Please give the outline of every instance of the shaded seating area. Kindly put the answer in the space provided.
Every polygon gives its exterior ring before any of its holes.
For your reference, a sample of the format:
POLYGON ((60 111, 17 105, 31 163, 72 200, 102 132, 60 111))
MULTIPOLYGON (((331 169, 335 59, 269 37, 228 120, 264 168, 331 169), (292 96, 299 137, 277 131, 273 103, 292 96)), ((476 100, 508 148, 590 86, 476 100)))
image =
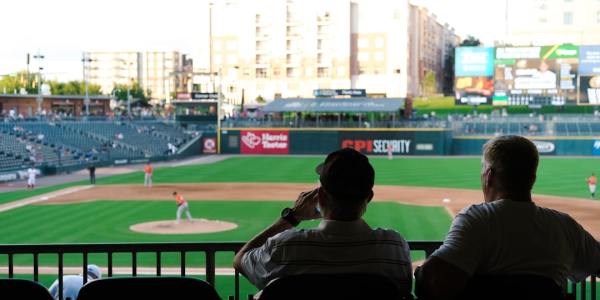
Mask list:
POLYGON ((275 300, 279 299, 294 300, 317 299, 391 299, 397 300, 412 299, 410 283, 406 283, 406 290, 401 290, 388 278, 372 274, 304 274, 280 278, 273 281, 263 290, 258 299, 261 300, 275 300))
POLYGON ((125 299, 143 299, 147 300, 158 299, 186 299, 221 300, 213 286, 206 282, 201 280, 187 277, 120 277, 118 278, 105 278, 92 281, 83 286, 78 295, 78 300, 97 300, 112 299, 116 300, 125 299))
POLYGON ((1 299, 6 300, 20 299, 37 300, 53 300, 53 299, 47 289, 40 284, 36 282, 28 280, 20 279, 0 279, 0 291, 1 299))

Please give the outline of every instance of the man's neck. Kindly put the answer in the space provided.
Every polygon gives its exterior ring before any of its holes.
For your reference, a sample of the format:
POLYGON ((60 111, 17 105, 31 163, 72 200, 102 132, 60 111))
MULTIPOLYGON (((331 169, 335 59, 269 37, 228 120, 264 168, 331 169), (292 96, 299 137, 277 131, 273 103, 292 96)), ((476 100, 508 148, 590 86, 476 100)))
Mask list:
POLYGON ((510 193, 500 192, 490 197, 492 200, 487 202, 493 202, 497 200, 509 200, 519 202, 532 202, 532 200, 531 193, 510 193))

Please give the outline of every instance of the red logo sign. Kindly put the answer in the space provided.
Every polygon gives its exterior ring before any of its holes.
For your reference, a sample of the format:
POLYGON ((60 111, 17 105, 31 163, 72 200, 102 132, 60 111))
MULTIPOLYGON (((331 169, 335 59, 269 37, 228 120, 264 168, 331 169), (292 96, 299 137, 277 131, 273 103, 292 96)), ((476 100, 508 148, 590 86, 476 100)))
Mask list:
POLYGON ((203 138, 203 153, 216 153, 216 139, 214 138, 203 138))
POLYGON ((289 154, 289 131, 268 131, 258 130, 256 131, 241 131, 240 140, 241 140, 240 149, 242 154, 289 154))
POLYGON ((341 141, 341 148, 352 148, 360 152, 370 154, 385 154, 389 151, 395 154, 409 154, 412 141, 407 139, 397 140, 385 140, 381 139, 371 140, 370 139, 366 140, 356 139, 357 140, 350 139, 346 139, 341 141))

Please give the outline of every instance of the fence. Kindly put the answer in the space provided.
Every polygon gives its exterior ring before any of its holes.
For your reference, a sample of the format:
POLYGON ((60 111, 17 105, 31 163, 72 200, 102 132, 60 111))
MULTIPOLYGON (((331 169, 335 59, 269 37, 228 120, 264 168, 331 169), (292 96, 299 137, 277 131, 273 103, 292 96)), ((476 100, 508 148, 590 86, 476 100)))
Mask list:
MULTIPOLYGON (((206 255, 204 262, 206 281, 217 288, 215 279, 216 275, 216 265, 215 254, 220 253, 235 253, 243 246, 244 242, 219 242, 211 243, 125 243, 103 244, 55 244, 33 245, 0 245, 0 255, 8 255, 7 270, 8 278, 14 278, 14 270, 15 266, 14 255, 32 255, 33 273, 33 281, 39 281, 39 270, 40 266, 39 259, 39 254, 56 254, 58 259, 59 296, 61 300, 63 286, 62 277, 64 273, 64 267, 63 255, 68 254, 82 254, 82 260, 81 269, 85 283, 87 276, 88 254, 107 254, 107 277, 113 277, 113 255, 117 253, 131 253, 131 276, 138 276, 138 266, 137 255, 141 253, 152 253, 156 254, 155 275, 160 277, 162 273, 161 253, 180 253, 180 276, 186 276, 186 253, 193 252, 202 252, 206 255)), ((438 241, 408 241, 411 251, 424 251, 427 258, 442 244, 438 241)), ((571 292, 573 296, 578 290, 580 293, 580 300, 585 300, 587 296, 587 284, 585 280, 578 284, 571 283, 571 292)), ((229 299, 240 300, 240 282, 239 274, 236 270, 234 274, 234 295, 229 296, 229 299)), ((591 299, 596 300, 596 276, 591 276, 590 281, 591 299)))

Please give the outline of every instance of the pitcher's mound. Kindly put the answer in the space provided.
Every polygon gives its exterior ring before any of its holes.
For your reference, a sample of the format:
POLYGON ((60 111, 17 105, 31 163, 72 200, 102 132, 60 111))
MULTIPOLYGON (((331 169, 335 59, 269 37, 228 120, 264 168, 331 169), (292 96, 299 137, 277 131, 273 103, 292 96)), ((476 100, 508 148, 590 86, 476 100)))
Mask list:
POLYGON ((157 234, 184 234, 207 233, 220 232, 234 229, 238 227, 237 224, 218 220, 194 219, 190 222, 189 220, 185 219, 176 224, 174 220, 167 220, 141 223, 130 226, 130 230, 137 232, 157 234))

